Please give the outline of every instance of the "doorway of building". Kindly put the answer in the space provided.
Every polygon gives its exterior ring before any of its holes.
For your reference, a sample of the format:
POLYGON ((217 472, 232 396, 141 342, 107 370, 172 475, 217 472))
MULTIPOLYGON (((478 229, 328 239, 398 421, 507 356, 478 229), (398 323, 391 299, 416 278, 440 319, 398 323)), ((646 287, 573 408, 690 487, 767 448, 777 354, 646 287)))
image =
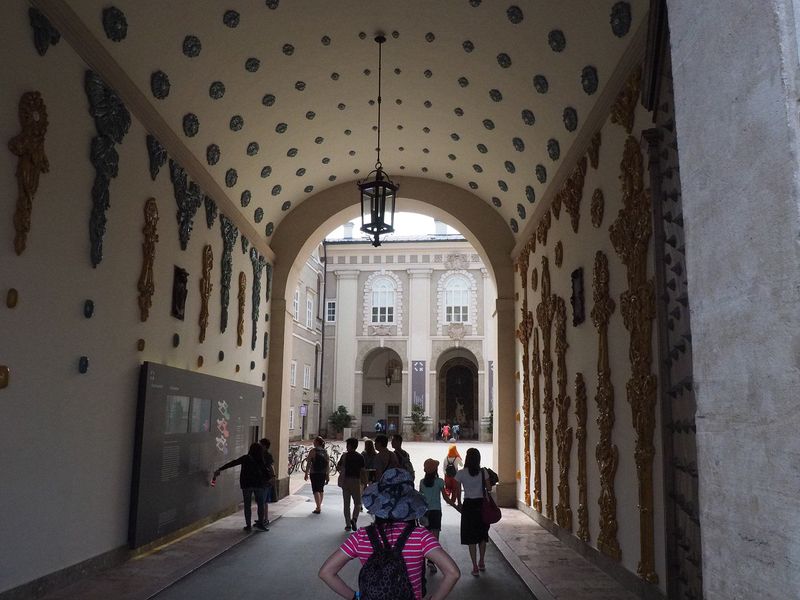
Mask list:
POLYGON ((397 433, 401 431, 402 377, 402 361, 396 351, 386 348, 377 348, 365 356, 363 366, 362 387, 361 426, 363 435, 373 435, 379 433, 397 433))
POLYGON ((478 378, 477 365, 469 359, 462 357, 455 357, 444 363, 439 372, 439 419, 451 425, 459 424, 461 438, 477 438, 479 431, 478 400, 478 378))

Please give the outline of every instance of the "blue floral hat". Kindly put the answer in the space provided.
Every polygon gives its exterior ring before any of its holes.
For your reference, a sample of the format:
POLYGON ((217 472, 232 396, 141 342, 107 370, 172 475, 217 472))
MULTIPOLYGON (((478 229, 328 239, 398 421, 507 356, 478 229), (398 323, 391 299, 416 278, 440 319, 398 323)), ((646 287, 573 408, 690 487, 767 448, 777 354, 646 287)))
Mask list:
POLYGON ((414 482, 409 472, 396 468, 391 468, 384 472, 381 480, 366 487, 362 496, 362 502, 367 511, 376 517, 394 521, 406 521, 420 518, 428 511, 427 503, 423 495, 414 489, 414 482))

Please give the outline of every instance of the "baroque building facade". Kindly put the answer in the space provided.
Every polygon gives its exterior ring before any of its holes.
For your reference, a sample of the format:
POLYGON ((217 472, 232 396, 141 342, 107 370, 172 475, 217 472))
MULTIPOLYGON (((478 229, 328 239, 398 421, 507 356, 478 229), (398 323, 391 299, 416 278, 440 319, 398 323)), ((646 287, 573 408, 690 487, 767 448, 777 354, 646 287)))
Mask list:
POLYGON ((414 404, 422 407, 427 418, 424 439, 430 439, 441 423, 460 424, 462 437, 489 440, 494 396, 494 305, 497 291, 477 251, 460 235, 445 234, 443 224, 437 223, 439 233, 393 240, 374 250, 367 241, 350 238, 324 242, 326 273, 325 298, 325 337, 322 414, 329 415, 341 405, 353 416, 352 431, 363 436, 382 431, 412 436, 410 415, 414 404))

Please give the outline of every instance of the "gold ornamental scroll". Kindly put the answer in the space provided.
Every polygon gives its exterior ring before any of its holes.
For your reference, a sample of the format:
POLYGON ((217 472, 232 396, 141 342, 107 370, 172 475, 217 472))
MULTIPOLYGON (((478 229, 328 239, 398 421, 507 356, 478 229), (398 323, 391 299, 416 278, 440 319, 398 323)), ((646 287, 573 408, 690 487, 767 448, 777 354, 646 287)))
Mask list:
POLYGON ((541 422, 540 379, 542 372, 540 356, 539 336, 539 332, 538 328, 534 328, 533 334, 532 371, 533 378, 532 385, 532 408, 533 420, 532 425, 534 436, 534 491, 533 504, 535 509, 541 514, 543 509, 542 502, 541 479, 541 422))
POLYGON ((33 200, 39 186, 40 174, 49 172, 49 162, 44 150, 44 143, 48 125, 47 109, 39 91, 25 92, 21 97, 18 108, 19 121, 22 129, 20 133, 9 141, 8 148, 18 159, 16 173, 18 192, 16 208, 13 219, 15 230, 14 248, 17 255, 21 255, 26 248, 27 236, 30 231, 33 200))
POLYGON ((237 346, 242 346, 243 342, 245 305, 246 291, 246 275, 242 270, 239 275, 238 300, 237 340, 237 346))
POLYGON ((587 395, 585 381, 582 373, 578 372, 575 377, 575 410, 577 426, 576 433, 577 444, 579 504, 578 509, 578 526, 577 537, 586 543, 590 540, 588 513, 588 488, 587 465, 587 449, 586 445, 587 433, 587 395))
POLYGON ((542 256, 542 274, 541 279, 542 293, 541 300, 537 307, 537 320, 542 332, 542 370, 544 377, 544 384, 543 403, 545 427, 545 472, 546 504, 545 515, 549 520, 554 520, 554 484, 553 461, 553 409, 554 405, 552 381, 553 363, 550 353, 551 339, 551 332, 554 315, 554 299, 551 293, 551 286, 548 257, 542 256))
POLYGON ((522 402, 524 449, 524 469, 525 473, 524 496, 526 505, 531 507, 530 480, 531 463, 530 450, 530 373, 529 342, 533 327, 533 315, 528 309, 528 299, 527 276, 529 264, 529 253, 526 246, 517 261, 517 269, 520 275, 523 294, 521 313, 521 320, 516 332, 516 336, 522 344, 523 350, 523 393, 522 402))
POLYGON ((559 296, 554 296, 555 346, 557 365, 557 382, 558 392, 555 402, 557 408, 558 420, 556 431, 556 438, 559 468, 559 481, 558 485, 559 501, 556 510, 557 524, 567 531, 572 531, 572 510, 570 504, 570 488, 569 481, 570 459, 572 446, 573 430, 568 424, 569 407, 571 400, 567 393, 567 379, 566 352, 568 348, 566 337, 566 302, 559 296))
POLYGON ((608 259, 602 251, 596 251, 593 275, 593 295, 594 305, 591 312, 592 321, 598 331, 597 394, 595 398, 598 411, 597 422, 600 438, 596 448, 596 458, 599 470, 601 491, 598 500, 600 511, 600 529, 597 544, 599 550, 617 561, 621 560, 621 551, 617 537, 618 524, 616 514, 616 501, 614 485, 618 462, 618 449, 612 442, 612 432, 615 420, 614 401, 614 391, 609 364, 608 333, 608 324, 616 306, 614 301, 609 294, 609 276, 608 259))
POLYGON ((578 233, 580 218, 580 208, 587 169, 587 159, 585 155, 578 162, 571 175, 570 175, 557 195, 561 198, 565 210, 570 217, 571 226, 574 233, 578 233))
POLYGON ((611 108, 611 122, 622 126, 628 135, 632 133, 635 120, 635 114, 636 108, 640 94, 640 87, 642 71, 641 65, 629 77, 624 87, 620 92, 611 108))
POLYGON ((650 194, 644 187, 643 159, 637 138, 630 136, 626 140, 621 166, 622 198, 623 205, 609 231, 612 244, 626 269, 627 289, 621 295, 621 311, 624 325, 630 334, 629 357, 631 364, 631 376, 626 385, 628 401, 631 407, 633 424, 636 435, 635 457, 639 488, 640 534, 640 561, 636 572, 648 583, 658 583, 658 576, 655 570, 654 535, 653 461, 655 454, 654 442, 657 377, 651 372, 652 354, 652 324, 655 317, 654 281, 648 277, 648 251, 652 230, 650 194))
POLYGON ((144 209, 145 224, 143 228, 144 240, 142 246, 143 262, 137 287, 139 293, 138 300, 140 312, 140 321, 145 322, 148 318, 155 287, 153 269, 156 243, 158 242, 157 225, 159 218, 157 204, 155 198, 150 198, 145 202, 144 209))
POLYGON ((201 307, 199 319, 200 332, 199 337, 199 342, 202 343, 205 339, 209 316, 208 302, 213 286, 211 279, 211 271, 213 267, 213 251, 211 245, 206 245, 203 250, 202 275, 199 283, 201 298, 201 307))

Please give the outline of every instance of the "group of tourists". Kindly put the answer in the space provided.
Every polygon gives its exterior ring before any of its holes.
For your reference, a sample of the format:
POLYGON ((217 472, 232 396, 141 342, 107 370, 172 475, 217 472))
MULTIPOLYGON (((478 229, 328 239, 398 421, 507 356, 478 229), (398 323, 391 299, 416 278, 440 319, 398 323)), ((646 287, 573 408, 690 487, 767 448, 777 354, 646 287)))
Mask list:
POLYGON ((440 422, 438 426, 437 437, 441 440, 447 442, 454 442, 458 441, 461 433, 461 426, 458 422, 454 422, 452 425, 447 422, 440 422))
POLYGON ((461 514, 460 542, 467 546, 472 563, 472 575, 477 577, 486 569, 485 558, 489 527, 482 507, 498 478, 491 469, 481 468, 479 449, 470 447, 463 462, 456 446, 452 444, 445 458, 445 479, 439 476, 439 461, 430 457, 423 462, 424 475, 415 487, 414 470, 407 452, 402 449, 402 436, 393 436, 392 441, 393 452, 389 450, 387 437, 379 434, 374 441, 366 440, 364 452, 357 453, 358 439, 347 439, 347 451, 340 461, 340 484, 344 498, 345 531, 353 532, 338 549, 331 554, 319 570, 319 577, 342 598, 442 599, 447 596, 460 577, 460 569, 439 542, 442 518, 442 500, 461 514), (359 592, 354 591, 338 574, 351 559, 359 559, 362 565, 359 577, 359 592), (430 576, 441 572, 442 578, 434 594, 427 596, 426 562, 430 576), (371 525, 359 529, 356 523, 362 504, 375 520, 371 525), (401 564, 392 564, 392 556, 402 558, 401 564))
POLYGON ((214 485, 221 471, 237 466, 241 466, 239 478, 244 501, 245 531, 251 531, 253 526, 260 531, 268 531, 267 527, 269 523, 267 507, 267 501, 271 493, 275 478, 274 459, 269 451, 270 442, 267 438, 263 438, 257 443, 253 443, 249 448, 248 453, 219 467, 213 474, 212 485, 214 485), (254 496, 257 508, 257 520, 251 525, 252 514, 251 503, 254 496))

